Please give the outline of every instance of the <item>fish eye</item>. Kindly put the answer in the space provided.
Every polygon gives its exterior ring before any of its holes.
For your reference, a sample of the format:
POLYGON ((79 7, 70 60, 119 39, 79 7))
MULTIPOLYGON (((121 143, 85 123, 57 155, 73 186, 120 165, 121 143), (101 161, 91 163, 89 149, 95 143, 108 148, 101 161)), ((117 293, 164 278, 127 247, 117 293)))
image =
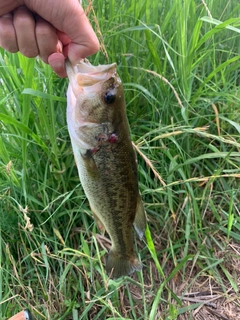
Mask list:
POLYGON ((112 91, 108 91, 104 94, 104 98, 103 96, 105 103, 110 104, 111 104, 115 101, 116 97, 115 93, 112 91))

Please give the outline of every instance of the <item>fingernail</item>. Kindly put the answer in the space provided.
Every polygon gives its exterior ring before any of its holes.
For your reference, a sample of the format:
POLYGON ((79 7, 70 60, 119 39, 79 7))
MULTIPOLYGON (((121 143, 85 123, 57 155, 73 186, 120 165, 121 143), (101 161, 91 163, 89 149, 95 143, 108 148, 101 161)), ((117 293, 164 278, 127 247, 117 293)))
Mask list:
POLYGON ((10 13, 6 13, 8 14, 5 14, 1 16, 0 17, 1 18, 12 18, 12 14, 10 13))
POLYGON ((63 54, 59 53, 52 53, 48 58, 48 62, 51 67, 56 74, 61 77, 66 77, 65 64, 65 58, 63 54))
POLYGON ((63 51, 62 52, 63 48, 63 45, 61 41, 59 40, 58 39, 57 47, 57 51, 58 53, 62 53, 63 51))

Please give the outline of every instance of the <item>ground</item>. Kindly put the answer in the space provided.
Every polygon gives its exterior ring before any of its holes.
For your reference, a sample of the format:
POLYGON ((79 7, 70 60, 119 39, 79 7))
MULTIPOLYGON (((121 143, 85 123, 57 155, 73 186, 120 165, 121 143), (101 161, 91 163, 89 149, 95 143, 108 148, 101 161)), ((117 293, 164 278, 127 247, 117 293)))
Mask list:
MULTIPOLYGON (((211 269, 205 268, 205 270, 199 267, 196 259, 188 262, 183 273, 182 269, 169 281, 168 286, 181 302, 177 309, 181 312, 176 319, 179 320, 188 320, 192 319, 197 320, 235 320, 240 319, 240 300, 238 288, 240 281, 240 264, 239 260, 240 252, 240 245, 230 241, 222 252, 217 246, 213 248, 215 257, 222 261, 222 266, 219 270, 220 278, 217 277, 215 272, 211 272, 211 269), (230 284, 231 278, 235 279, 235 283, 230 284)), ((143 305, 142 301, 143 297, 142 286, 135 283, 129 283, 128 290, 123 286, 119 291, 119 297, 121 304, 122 315, 127 318, 131 318, 132 306, 132 300, 134 301, 135 314, 143 315, 143 305), (129 291, 131 295, 131 299, 129 299, 129 291)), ((149 305, 153 303, 157 289, 161 286, 161 281, 155 263, 150 257, 148 260, 149 267, 143 270, 145 302, 149 305)), ((170 304, 177 306, 176 300, 171 299, 170 303, 163 303, 158 305, 155 319, 173 319, 167 316, 170 304)), ((97 237, 99 243, 109 249, 110 244, 108 239, 102 236, 97 237)), ((170 274, 174 266, 167 266, 164 271, 170 274)), ((131 276, 137 283, 138 277, 136 273, 131 276)), ((228 241, 219 235, 217 241, 228 241)), ((167 302, 168 296, 167 291, 163 293, 167 302)))

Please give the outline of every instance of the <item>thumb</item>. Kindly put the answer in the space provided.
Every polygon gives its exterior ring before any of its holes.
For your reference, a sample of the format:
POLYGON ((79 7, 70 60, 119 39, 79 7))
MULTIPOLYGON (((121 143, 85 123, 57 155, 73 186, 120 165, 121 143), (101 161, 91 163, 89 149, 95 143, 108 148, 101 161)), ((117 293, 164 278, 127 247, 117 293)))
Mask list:
POLYGON ((34 11, 44 19, 50 23, 58 30, 65 34, 70 40, 65 49, 64 52, 67 52, 68 57, 72 64, 76 64, 79 60, 97 52, 99 49, 99 42, 95 33, 85 14, 83 9, 78 0, 57 0, 25 0, 25 4, 30 10, 34 11))

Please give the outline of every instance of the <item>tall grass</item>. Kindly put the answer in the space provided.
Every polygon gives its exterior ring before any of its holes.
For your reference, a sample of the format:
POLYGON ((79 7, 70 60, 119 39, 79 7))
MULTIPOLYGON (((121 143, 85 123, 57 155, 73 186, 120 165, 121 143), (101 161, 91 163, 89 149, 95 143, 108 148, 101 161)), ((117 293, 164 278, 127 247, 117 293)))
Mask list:
POLYGON ((58 78, 49 68, 40 61, 0 51, 0 72, 1 76, 0 103, 0 283, 0 318, 4 320, 26 307, 30 308, 38 319, 176 319, 186 312, 191 320, 193 310, 199 307, 199 302, 186 307, 179 297, 179 290, 186 291, 197 282, 210 277, 224 289, 228 284, 237 291, 236 278, 226 266, 226 259, 218 254, 224 252, 229 242, 239 242, 240 220, 239 216, 240 140, 240 113, 239 72, 240 68, 239 23, 240 6, 237 0, 228 1, 134 0, 95 1, 89 16, 102 42, 102 51, 89 59, 94 64, 116 61, 125 90, 128 116, 139 164, 139 183, 148 217, 148 228, 146 232, 146 241, 138 244, 140 257, 144 265, 143 272, 116 281, 108 279, 104 269, 105 252, 110 248, 108 239, 99 235, 77 175, 66 125, 66 96, 67 80, 58 78))

